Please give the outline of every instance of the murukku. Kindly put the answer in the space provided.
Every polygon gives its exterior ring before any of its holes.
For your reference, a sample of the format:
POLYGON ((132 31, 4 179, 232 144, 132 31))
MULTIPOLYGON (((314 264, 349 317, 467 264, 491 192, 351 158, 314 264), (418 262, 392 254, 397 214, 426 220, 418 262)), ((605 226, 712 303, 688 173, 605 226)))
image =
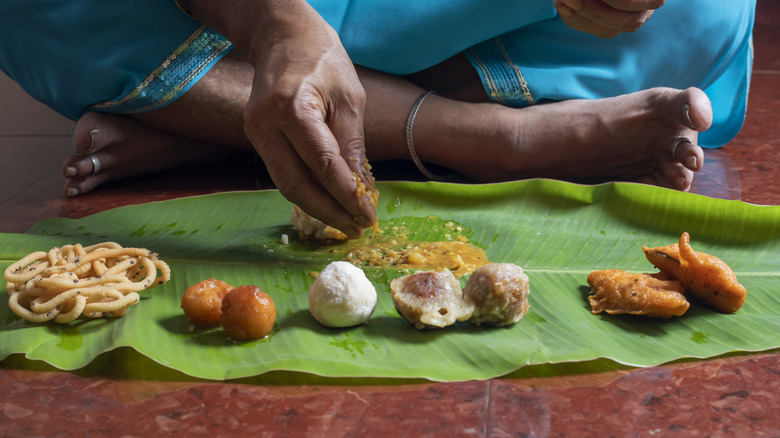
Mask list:
POLYGON ((167 282, 171 275, 169 266, 154 253, 144 248, 125 248, 114 242, 105 242, 85 247, 79 244, 56 247, 48 251, 38 251, 31 253, 12 264, 5 270, 6 290, 10 295, 9 306, 14 313, 24 319, 33 322, 44 322, 52 320, 59 323, 67 323, 81 316, 95 318, 109 315, 122 316, 127 312, 128 306, 138 303, 140 299, 138 292, 167 282))

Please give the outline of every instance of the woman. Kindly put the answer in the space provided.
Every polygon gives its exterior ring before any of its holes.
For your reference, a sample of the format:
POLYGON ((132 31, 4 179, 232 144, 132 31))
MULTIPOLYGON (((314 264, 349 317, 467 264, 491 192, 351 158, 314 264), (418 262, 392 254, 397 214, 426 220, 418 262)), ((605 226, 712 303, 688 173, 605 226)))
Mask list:
POLYGON ((423 161, 450 168, 476 180, 502 180, 532 177, 632 179, 687 191, 704 158, 699 145, 714 147, 726 143, 738 132, 743 120, 752 58, 750 40, 755 2, 707 1, 672 2, 653 13, 649 0, 495 0, 488 9, 477 0, 429 2, 309 1, 214 2, 194 0, 182 4, 194 20, 169 3, 151 0, 136 2, 122 11, 109 11, 94 0, 74 2, 5 1, 3 30, 9 43, 0 60, 3 69, 33 95, 78 122, 73 133, 77 154, 63 164, 68 196, 84 193, 107 180, 193 162, 203 162, 225 153, 225 147, 257 150, 282 194, 311 214, 355 237, 377 218, 370 202, 355 199, 355 175, 371 184, 363 152, 372 160, 419 158, 418 167, 433 178, 423 161), (613 12, 634 4, 646 21, 637 32, 615 35, 593 11, 612 5, 613 12))

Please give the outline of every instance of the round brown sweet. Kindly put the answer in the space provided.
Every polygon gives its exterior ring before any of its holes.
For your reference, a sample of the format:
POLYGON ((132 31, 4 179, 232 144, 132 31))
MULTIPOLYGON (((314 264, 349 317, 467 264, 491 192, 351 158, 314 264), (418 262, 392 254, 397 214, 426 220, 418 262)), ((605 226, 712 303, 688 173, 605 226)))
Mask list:
POLYGON ((186 290, 182 298, 181 306, 186 316, 191 323, 198 325, 212 326, 219 325, 223 298, 233 287, 222 281, 211 278, 197 283, 186 290))
POLYGON ((239 340, 258 339, 266 337, 272 331, 276 316, 276 307, 271 297, 256 286, 244 285, 231 290, 223 299, 220 320, 225 331, 232 339, 239 340))

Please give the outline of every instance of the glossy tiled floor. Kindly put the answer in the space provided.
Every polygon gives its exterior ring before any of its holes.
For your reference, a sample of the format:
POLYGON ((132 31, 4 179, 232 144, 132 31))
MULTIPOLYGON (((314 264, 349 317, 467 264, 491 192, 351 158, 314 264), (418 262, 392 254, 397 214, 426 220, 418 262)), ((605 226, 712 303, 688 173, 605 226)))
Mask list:
MULTIPOLYGON (((445 384, 425 382, 386 383, 358 386, 308 377, 296 386, 275 384, 273 376, 241 382, 219 383, 200 382, 165 370, 149 361, 129 376, 109 369, 108 364, 121 362, 131 352, 121 350, 100 358, 85 370, 67 374, 41 365, 35 370, 18 356, 1 362, 0 377, 0 436, 142 436, 255 434, 259 436, 545 436, 780 436, 780 353, 772 352, 646 368, 581 373, 553 378, 519 374, 511 378, 445 384)), ((54 217, 79 217, 116 206, 218 191, 265 187, 250 165, 237 163, 213 170, 213 181, 204 186, 188 171, 154 175, 108 186, 84 197, 64 199, 59 164, 70 152, 70 123, 27 98, 6 78, 0 80, 0 232, 21 232, 42 219, 54 217)), ((739 137, 721 150, 707 152, 705 172, 697 178, 694 191, 705 195, 780 206, 780 58, 776 49, 780 42, 780 1, 760 0, 755 35, 756 59, 747 123, 739 137)))

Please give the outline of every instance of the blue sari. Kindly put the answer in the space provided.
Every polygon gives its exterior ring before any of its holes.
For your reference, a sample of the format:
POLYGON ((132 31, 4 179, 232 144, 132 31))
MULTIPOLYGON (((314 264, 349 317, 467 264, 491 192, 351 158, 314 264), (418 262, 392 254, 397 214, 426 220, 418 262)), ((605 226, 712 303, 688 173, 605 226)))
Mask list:
MULTIPOLYGON (((714 127, 699 136, 701 146, 716 147, 729 142, 739 131, 744 121, 752 62, 752 29, 756 0, 694 0, 667 2, 639 31, 606 40, 570 29, 558 18, 551 0, 350 0, 308 0, 337 32, 355 64, 394 74, 414 73, 464 51, 479 75, 489 97, 502 105, 517 107, 569 99, 599 99, 659 86, 682 89, 693 86, 703 89, 713 102, 714 127)), ((183 14, 171 0, 140 0, 108 3, 103 0, 0 0, 0 37, 5 43, 0 55, 0 67, 33 96, 72 120, 89 111, 132 113, 154 110, 179 98, 233 47, 227 40, 183 14)))

